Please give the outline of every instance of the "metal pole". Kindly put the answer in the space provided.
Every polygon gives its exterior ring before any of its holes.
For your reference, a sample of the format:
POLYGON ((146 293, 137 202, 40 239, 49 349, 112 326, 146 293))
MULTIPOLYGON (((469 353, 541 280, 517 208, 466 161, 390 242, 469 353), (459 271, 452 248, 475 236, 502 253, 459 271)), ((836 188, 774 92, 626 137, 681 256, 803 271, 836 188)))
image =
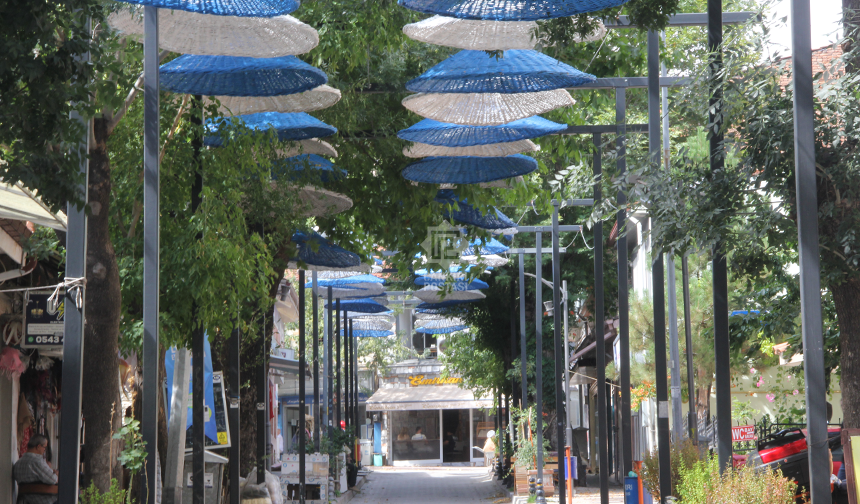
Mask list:
MULTIPOLYGON (((513 361, 516 355, 517 334, 516 333, 516 313, 514 307, 516 303, 516 296, 513 283, 510 283, 510 315, 511 337, 511 360, 513 361)), ((518 395, 514 376, 511 373, 511 391, 508 397, 508 414, 510 415, 511 400, 518 395)), ((516 434, 509 417, 509 429, 511 432, 511 442, 515 442, 516 438, 516 434)))
POLYGON ((331 421, 334 414, 333 409, 333 396, 334 392, 333 371, 333 329, 334 323, 333 318, 333 307, 332 288, 330 285, 327 289, 328 306, 327 313, 327 320, 328 324, 326 334, 326 340, 325 344, 326 352, 326 370, 325 374, 326 378, 326 405, 325 422, 330 436, 333 431, 331 421))
MULTIPOLYGON (((82 368, 84 352, 84 319, 86 300, 85 286, 76 291, 67 290, 63 301, 64 311, 63 365, 62 371, 63 409, 64 420, 60 424, 59 454, 58 461, 58 504, 76 504, 79 491, 81 401, 82 397, 82 368), (79 293, 81 301, 80 306, 76 303, 76 298, 79 293)), ((79 208, 70 203, 67 205, 66 280, 86 277, 87 227, 86 205, 88 201, 88 160, 90 129, 90 122, 85 120, 78 112, 71 112, 71 118, 78 121, 84 128, 84 135, 79 146, 82 151, 80 170, 83 176, 83 182, 79 187, 84 202, 79 208)), ((84 63, 89 62, 91 56, 87 53, 80 58, 84 63)), ((85 29, 89 33, 91 21, 88 17, 85 22, 85 29)))
POLYGON ((340 428, 341 416, 342 395, 341 392, 342 387, 341 376, 341 349, 340 336, 341 332, 340 325, 340 299, 338 298, 335 305, 336 325, 334 338, 336 347, 335 362, 335 393, 337 396, 337 403, 335 409, 335 419, 336 421, 335 428, 340 428))
POLYGON ((792 0, 791 7, 793 57, 795 161, 799 244, 802 334, 804 350, 804 372, 806 383, 806 403, 808 436, 811 500, 817 504, 829 504, 831 500, 829 481, 826 406, 826 396, 821 304, 818 210, 816 180, 813 110, 813 76, 811 60, 810 0, 792 0))
MULTIPOLYGON (((727 263, 720 243, 714 247, 712 265, 713 281, 714 323, 714 346, 716 370, 715 374, 718 457, 718 461, 721 471, 731 467, 732 454, 731 437, 731 387, 728 307, 727 263)), ((712 81, 710 85, 709 116, 709 124, 716 124, 717 132, 711 132, 709 153, 711 172, 717 172, 724 168, 723 139, 721 120, 717 113, 722 97, 713 80, 722 68, 721 46, 722 42, 722 0, 708 0, 708 48, 711 53, 710 70, 712 81)))
POLYGON ((350 325, 346 313, 344 313, 343 326, 343 333, 342 333, 344 348, 344 381, 345 379, 344 390, 345 397, 344 406, 344 417, 347 428, 351 425, 352 421, 351 404, 351 344, 349 330, 350 325))
POLYGON ((527 348, 525 306, 526 301, 525 290, 524 260, 525 256, 523 250, 519 252, 519 305, 520 327, 520 348, 521 360, 520 364, 521 370, 521 409, 525 409, 528 403, 527 398, 528 393, 527 380, 527 348))
MULTIPOLYGON (((556 411, 557 429, 557 459, 559 463, 563 463, 564 451, 562 447, 565 439, 565 400, 564 396, 565 384, 564 379, 567 373, 567 367, 564 361, 564 340, 561 333, 562 328, 561 297, 561 269, 559 249, 559 200, 552 200, 553 208, 552 227, 553 225, 552 242, 553 306, 553 317, 555 352, 556 411)), ((565 475, 562 468, 558 473, 559 482, 558 489, 559 502, 564 504, 566 495, 565 475)))
MULTIPOLYGON (((594 321, 595 325, 594 332, 596 347, 596 361, 597 381, 596 418, 598 426, 597 445, 599 468, 600 500, 602 504, 609 504, 609 473, 608 436, 606 402, 606 353, 604 333, 604 293, 603 270, 603 234, 602 221, 598 220, 594 226, 594 321)), ((594 186, 594 199, 597 203, 602 197, 601 183, 602 177, 602 161, 601 134, 596 132, 593 136, 593 142, 595 149, 593 163, 593 172, 596 182, 594 186)))
POLYGON ((319 309, 317 291, 317 271, 312 271, 312 313, 313 335, 313 392, 314 396, 313 403, 314 427, 313 437, 314 453, 319 453, 321 422, 320 392, 319 381, 319 338, 318 315, 319 309))
MULTIPOLYGON (((620 368, 619 379, 621 403, 620 439, 623 475, 627 475, 632 469, 632 430, 630 386, 629 306, 629 285, 628 278, 629 272, 626 204, 628 199, 623 191, 617 191, 617 204, 619 209, 617 213, 618 238, 616 242, 617 256, 619 339, 619 354, 620 368)), ((618 151, 617 170, 620 175, 626 173, 626 89, 617 87, 615 91, 616 105, 616 123, 618 127, 616 146, 618 151)))
POLYGON ((240 447, 240 398, 241 380, 239 367, 240 359, 240 331, 237 320, 236 328, 232 331, 228 346, 229 386, 229 403, 228 416, 231 439, 231 446, 229 450, 230 467, 229 471, 230 491, 229 504, 240 504, 240 498, 240 447))
MULTIPOLYGON (((567 288, 567 281, 563 279, 562 284, 563 299, 564 319, 564 348, 563 352, 564 364, 564 377, 565 405, 570 401, 570 388, 569 365, 570 361, 569 357, 570 353, 569 334, 569 305, 568 307, 569 296, 567 288)), ((565 428, 565 446, 572 447, 572 431, 570 419, 571 412, 571 408, 567 407, 565 417, 566 421, 565 428)))
MULTIPOLYGON (((140 502, 148 504, 156 504, 156 465, 158 440, 157 417, 158 408, 159 329, 159 277, 160 271, 159 190, 159 93, 158 8, 147 5, 144 9, 144 199, 143 296, 143 340, 142 344, 143 370, 143 393, 141 407, 141 429, 142 441, 151 449, 147 450, 144 481, 141 487, 140 502)), ((77 476, 77 467, 73 474, 77 476)))
POLYGON ((305 458, 307 446, 307 441, 306 434, 307 430, 306 419, 306 401, 305 397, 306 391, 306 344, 305 337, 306 333, 305 326, 306 319, 305 314, 305 271, 300 269, 298 272, 298 299, 299 303, 298 318, 298 339, 299 367, 298 377, 299 395, 299 502, 304 504, 305 500, 306 468, 306 463, 305 458))
POLYGON ((694 377, 693 368, 693 351, 690 315, 691 317, 690 296, 688 262, 686 253, 682 258, 682 280, 683 294, 686 348, 687 370, 687 379, 689 403, 688 422, 688 430, 690 439, 697 443, 697 417, 696 413, 694 377))
MULTIPOLYGON (((356 432, 356 436, 360 436, 360 430, 359 399, 358 351, 359 343, 359 338, 353 338, 353 367, 354 371, 353 376, 354 383, 353 388, 354 395, 353 402, 353 410, 355 418, 356 432)), ((353 326, 351 322, 350 329, 352 338, 353 326)))
POLYGON ((266 339, 266 316, 265 312, 262 318, 261 337, 261 341, 258 346, 259 356, 257 371, 256 436, 256 454, 257 484, 265 483, 265 472, 267 467, 266 460, 266 425, 268 386, 268 381, 266 365, 267 355, 268 354, 265 343, 266 339))
MULTIPOLYGON (((658 445, 661 501, 665 503, 665 498, 671 494, 671 484, 668 389, 667 379, 665 300, 664 285, 664 268, 662 251, 655 248, 652 241, 652 254, 653 258, 652 271, 653 306, 655 338, 655 354, 657 410, 658 445)), ((652 163, 659 163, 660 157, 660 99, 659 76, 659 41, 657 32, 649 31, 647 36, 648 44, 647 64, 648 68, 649 120, 649 151, 652 163)))
MULTIPOLYGON (((204 474, 205 424, 204 383, 205 338, 206 333, 198 317, 199 309, 196 302, 192 302, 192 482, 192 504, 205 504, 204 474)), ((202 170, 200 164, 200 151, 202 147, 202 96, 193 94, 191 109, 193 110, 190 121, 194 127, 195 135, 191 142, 195 175, 191 191, 191 214, 195 214, 201 203, 203 185, 202 170)), ((201 231, 197 235, 197 240, 201 241, 203 236, 201 231)))
MULTIPOLYGON (((536 413, 537 481, 542 483, 544 458, 543 449, 543 426, 542 415, 543 411, 542 388, 542 319, 543 315, 542 296, 542 232, 538 231, 536 235, 536 258, 535 275, 536 279, 535 288, 536 302, 535 306, 536 356, 536 413)), ((545 504, 546 500, 543 495, 537 495, 537 504, 545 504)))

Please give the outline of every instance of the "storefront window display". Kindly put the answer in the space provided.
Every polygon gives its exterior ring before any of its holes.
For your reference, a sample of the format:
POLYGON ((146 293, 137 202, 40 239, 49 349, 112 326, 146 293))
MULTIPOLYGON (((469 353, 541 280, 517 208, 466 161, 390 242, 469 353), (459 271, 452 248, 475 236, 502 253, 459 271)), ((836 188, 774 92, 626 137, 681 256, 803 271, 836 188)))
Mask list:
POLYGON ((391 424, 396 435, 393 441, 393 453, 394 461, 421 460, 441 460, 440 441, 440 415, 438 410, 430 410, 418 411, 393 411, 391 424))
MULTIPOLYGON (((488 432, 495 430, 495 416, 489 414, 486 410, 480 409, 472 409, 472 422, 474 446, 484 448, 488 438, 488 432)), ((472 448, 472 459, 481 459, 485 456, 479 450, 472 448)), ((497 439, 493 438, 493 443, 497 444, 497 439)))

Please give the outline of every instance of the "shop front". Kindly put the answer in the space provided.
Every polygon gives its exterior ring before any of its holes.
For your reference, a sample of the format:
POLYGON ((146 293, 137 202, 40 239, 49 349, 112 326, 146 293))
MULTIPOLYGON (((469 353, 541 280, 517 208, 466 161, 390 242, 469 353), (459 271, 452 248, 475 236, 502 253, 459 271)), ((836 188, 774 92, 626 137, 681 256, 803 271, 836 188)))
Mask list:
POLYGON ((452 464, 483 464, 483 453, 475 448, 484 446, 489 431, 493 430, 495 418, 487 412, 493 405, 492 399, 476 398, 471 390, 462 387, 462 379, 458 377, 442 377, 442 364, 434 361, 410 360, 389 367, 389 374, 381 379, 380 387, 367 401, 368 413, 379 412, 375 416, 380 420, 382 439, 381 448, 389 465, 402 466, 452 464))

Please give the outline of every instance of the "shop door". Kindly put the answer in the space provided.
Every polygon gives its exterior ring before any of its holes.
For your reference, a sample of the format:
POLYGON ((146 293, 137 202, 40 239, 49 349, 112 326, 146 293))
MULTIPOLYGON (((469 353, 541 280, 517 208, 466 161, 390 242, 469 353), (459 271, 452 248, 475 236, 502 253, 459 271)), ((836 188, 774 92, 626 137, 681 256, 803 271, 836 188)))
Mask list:
POLYGON ((469 424, 469 409, 463 409, 461 410, 443 410, 443 462, 448 463, 469 462, 470 439, 469 424))

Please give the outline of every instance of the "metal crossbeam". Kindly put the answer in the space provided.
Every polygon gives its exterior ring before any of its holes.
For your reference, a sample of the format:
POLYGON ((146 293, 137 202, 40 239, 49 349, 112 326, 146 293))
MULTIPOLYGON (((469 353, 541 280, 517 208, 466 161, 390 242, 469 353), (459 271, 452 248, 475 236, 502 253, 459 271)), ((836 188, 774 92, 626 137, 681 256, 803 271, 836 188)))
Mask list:
MULTIPOLYGON (((537 254, 537 248, 514 248, 509 250, 506 252, 513 254, 518 254, 522 253, 527 254, 537 254)), ((559 253, 567 253, 567 248, 565 247, 559 248, 559 253)), ((546 253, 545 251, 541 253, 546 253)))
POLYGON ((618 133, 620 128, 626 128, 626 132, 631 133, 648 133, 648 124, 629 124, 627 125, 569 125, 566 130, 559 133, 561 135, 584 134, 614 134, 618 133))
MULTIPOLYGON (((517 232, 541 232, 552 233, 554 230, 553 226, 517 226, 517 232)), ((582 225, 560 225, 557 230, 561 232, 578 232, 582 230, 582 225)))
MULTIPOLYGON (((674 27, 681 27, 704 26, 708 24, 708 13, 679 13, 669 17, 669 26, 674 27)), ((722 13, 722 24, 741 24, 753 19, 761 20, 761 14, 754 12, 748 12, 726 12, 722 13)), ((627 15, 620 15, 617 20, 609 19, 604 20, 604 25, 609 29, 638 28, 638 26, 631 24, 627 15)))
MULTIPOLYGON (((597 78, 594 82, 588 83, 572 88, 567 88, 568 91, 572 91, 586 89, 602 89, 627 88, 648 88, 648 82, 647 77, 613 77, 609 78, 597 78)), ((661 87, 680 87, 690 85, 694 80, 688 77, 661 77, 659 81, 661 87)))

